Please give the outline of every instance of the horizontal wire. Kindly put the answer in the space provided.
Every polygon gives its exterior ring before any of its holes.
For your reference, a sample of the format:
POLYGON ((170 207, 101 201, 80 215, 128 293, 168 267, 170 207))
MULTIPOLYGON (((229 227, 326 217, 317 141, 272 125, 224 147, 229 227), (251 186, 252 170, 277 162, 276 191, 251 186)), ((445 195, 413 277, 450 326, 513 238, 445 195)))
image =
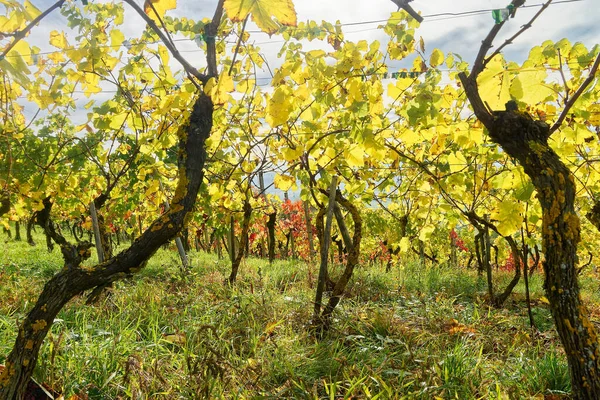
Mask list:
MULTIPOLYGON (((495 9, 482 9, 453 13, 442 13, 426 15, 423 15, 424 18, 441 17, 447 16, 449 18, 440 18, 432 20, 431 22, 444 21, 444 20, 462 16, 468 16, 487 13, 492 11, 495 9)), ((36 53, 6 55, 5 57, 33 56, 36 55, 45 55, 57 53, 61 53, 65 51, 78 50, 82 48, 72 46, 65 49, 49 51, 45 51, 36 53)), ((353 26, 394 21, 396 19, 382 19, 384 20, 361 21, 347 23, 331 24, 334 26, 353 26)), ((585 0, 563 0, 561 1, 556 1, 550 4, 551 6, 560 4, 587 1, 585 0)), ((93 48, 119 48, 123 47, 123 43, 119 45, 97 45, 93 48)), ((173 42, 195 42, 197 39, 183 38, 173 39, 173 42)), ((153 42, 137 42, 131 46, 142 44, 157 44, 161 43, 159 39, 153 42)), ((543 6, 543 4, 534 4, 530 5, 524 5, 519 8, 530 8, 543 6)), ((258 30, 248 30, 247 33, 265 33, 265 32, 258 30)), ((286 41, 270 41, 268 42, 259 43, 259 44, 285 42, 286 41)), ((179 50, 179 52, 193 52, 198 50, 179 50)), ((321 29, 322 33, 327 30, 321 29)), ((361 30, 353 33, 363 32, 361 30)), ((397 21, 401 21, 401 19, 397 19, 397 21)), ((426 18, 423 22, 427 22, 426 18)))

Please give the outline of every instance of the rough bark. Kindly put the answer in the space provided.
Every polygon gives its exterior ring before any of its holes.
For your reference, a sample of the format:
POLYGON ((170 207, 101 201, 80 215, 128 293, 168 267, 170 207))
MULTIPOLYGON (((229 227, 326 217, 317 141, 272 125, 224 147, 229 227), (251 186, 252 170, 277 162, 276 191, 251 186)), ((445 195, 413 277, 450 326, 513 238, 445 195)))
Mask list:
POLYGON ((595 201, 595 202, 591 210, 586 214, 586 218, 600 231, 600 201, 595 201))
POLYGON ((178 183, 171 209, 154 221, 146 231, 127 249, 101 264, 86 269, 79 265, 89 254, 89 244, 72 245, 57 237, 65 262, 65 267, 48 281, 33 308, 22 322, 13 348, 6 361, 6 367, 0 376, 0 399, 5 400, 21 399, 36 364, 41 345, 58 313, 70 299, 83 292, 123 278, 138 271, 140 266, 163 244, 177 235, 182 228, 195 203, 198 190, 203 178, 203 168, 206 157, 204 143, 212 127, 212 101, 202 93, 195 103, 189 120, 180 131, 178 183))
MULTIPOLYGON (((344 207, 351 215, 354 225, 354 229, 351 246, 348 250, 348 254, 345 268, 342 274, 336 282, 328 302, 323 311, 320 318, 320 333, 328 331, 331 325, 331 321, 334 310, 340 301, 346 289, 348 283, 352 276, 355 267, 359 264, 360 250, 360 246, 362 238, 362 219, 358 210, 350 201, 343 197, 339 191, 336 193, 336 201, 344 207)), ((345 222, 342 220, 345 227, 345 222)))
POLYGON ((35 246, 35 241, 33 240, 32 233, 33 229, 34 231, 35 217, 35 212, 29 219, 27 223, 26 230, 26 235, 28 244, 32 246, 35 246))
POLYGON ((306 222, 307 237, 309 246, 309 261, 312 265, 314 254, 314 247, 312 231, 312 225, 310 213, 310 207, 308 201, 304 201, 305 222, 306 222))
POLYGON ((323 295, 328 277, 328 271, 327 264, 328 262, 329 248, 331 241, 331 237, 332 217, 335 204, 335 200, 337 187, 337 176, 334 175, 330 184, 329 192, 323 191, 324 194, 328 196, 328 202, 327 209, 321 205, 316 223, 320 245, 320 264, 314 303, 313 318, 313 325, 318 329, 322 327, 321 318, 321 311, 323 295), (326 214, 326 223, 322 222, 326 214))
POLYGON ((564 347, 569 366, 572 386, 572 394, 575 399, 600 399, 600 347, 596 330, 589 317, 589 313, 582 301, 577 276, 577 245, 580 240, 580 221, 574 209, 575 192, 576 188, 573 175, 556 153, 548 144, 548 139, 551 133, 550 127, 543 121, 533 120, 529 115, 516 111, 497 111, 491 114, 484 106, 479 95, 475 73, 468 77, 463 72, 459 76, 478 119, 485 125, 492 140, 501 146, 506 153, 517 160, 531 180, 537 191, 537 197, 541 205, 543 214, 542 235, 542 249, 545 255, 543 266, 545 274, 544 286, 558 334, 564 347))
POLYGON ((45 235, 48 252, 52 252, 54 248, 54 242, 53 244, 51 233, 55 228, 51 219, 50 216, 52 205, 52 200, 49 196, 43 199, 42 203, 44 207, 43 209, 35 212, 32 218, 34 222, 42 228, 45 235))
POLYGON ((4 215, 10 211, 10 199, 9 194, 5 192, 0 195, 0 216, 4 215))
MULTIPOLYGON (((315 219, 315 228, 317 232, 317 236, 319 241, 319 246, 322 248, 325 229, 324 219, 326 215, 327 209, 323 207, 321 207, 315 219)), ((324 274, 324 291, 332 291, 336 283, 329 277, 327 265, 325 265, 324 274)), ((331 254, 331 262, 334 263, 335 262, 333 251, 331 254)), ((322 254, 320 254, 321 260, 320 264, 324 263, 323 262, 322 254)), ((331 243, 329 243, 328 250, 331 243)), ((327 253, 329 255, 329 249, 327 253)))
POLYGON ((235 283, 240 265, 245 253, 245 249, 248 242, 248 234, 252 212, 252 208, 250 204, 249 200, 246 199, 243 206, 243 216, 241 238, 239 247, 232 263, 232 269, 230 275, 227 282, 231 285, 235 283))
POLYGON ((517 159, 531 179, 538 192, 538 198, 542 206, 543 214, 542 245, 545 258, 543 265, 546 277, 544 286, 551 308, 555 323, 569 363, 574 397, 581 399, 600 399, 600 348, 596 331, 589 318, 589 314, 580 298, 580 290, 577 278, 577 245, 580 239, 580 221, 574 210, 575 188, 573 175, 547 143, 549 128, 544 122, 532 120, 529 116, 516 112, 498 112, 490 131, 490 137, 504 148, 506 152, 517 159))
POLYGON ((16 221, 15 222, 15 241, 20 241, 22 240, 20 230, 20 221, 18 220, 16 221))

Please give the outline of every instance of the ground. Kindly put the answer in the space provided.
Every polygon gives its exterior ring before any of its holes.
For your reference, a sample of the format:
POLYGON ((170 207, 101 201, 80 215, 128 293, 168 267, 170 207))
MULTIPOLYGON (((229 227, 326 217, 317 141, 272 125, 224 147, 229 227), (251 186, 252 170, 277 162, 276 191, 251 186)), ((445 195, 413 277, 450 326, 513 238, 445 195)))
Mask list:
MULTIPOLYGON (((319 342, 308 332, 318 266, 294 260, 276 261, 272 266, 263 260, 249 259, 241 265, 239 283, 232 289, 222 284, 229 273, 230 263, 211 254, 191 253, 191 271, 180 271, 176 249, 161 249, 138 276, 118 283, 109 296, 92 306, 86 306, 84 297, 75 300, 59 315, 43 348, 35 379, 69 396, 75 394, 88 399, 143 398, 166 399, 195 398, 329 398, 488 399, 559 398, 570 391, 567 365, 542 294, 542 276, 536 271, 531 283, 536 332, 529 327, 522 282, 502 310, 487 306, 485 281, 473 271, 443 267, 421 267, 414 261, 385 273, 385 265, 361 266, 352 280, 349 293, 336 311, 333 331, 319 342)), ((18 322, 25 315, 46 280, 62 266, 58 249, 49 255, 44 246, 31 247, 24 242, 9 241, 0 245, 0 365, 12 347, 18 322)), ((582 274, 583 295, 597 321, 600 311, 599 282, 591 269, 582 274)), ((499 272, 496 279, 500 288, 513 274, 499 272)))

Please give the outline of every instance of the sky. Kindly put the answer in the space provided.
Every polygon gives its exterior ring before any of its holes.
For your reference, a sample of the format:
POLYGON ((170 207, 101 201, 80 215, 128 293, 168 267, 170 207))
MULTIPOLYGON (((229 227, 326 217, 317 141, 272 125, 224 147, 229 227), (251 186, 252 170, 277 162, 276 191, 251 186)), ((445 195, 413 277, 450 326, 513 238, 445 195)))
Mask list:
MULTIPOLYGON (((511 0, 414 0, 409 4, 424 17, 424 21, 416 31, 416 36, 423 38, 427 55, 435 48, 458 54, 467 62, 472 63, 482 41, 494 23, 490 10, 505 7, 511 0), (481 11, 467 16, 454 16, 447 14, 481 11)), ((580 41, 589 48, 600 43, 600 0, 555 0, 527 32, 519 37, 516 42, 505 49, 504 54, 508 60, 520 62, 527 58, 528 50, 546 40, 557 41, 566 37, 572 42, 580 41)), ((346 39, 354 41, 362 40, 386 42, 386 35, 377 27, 390 17, 390 13, 397 11, 397 6, 390 0, 295 0, 298 21, 314 20, 320 22, 324 20, 334 23, 338 20, 344 25, 343 29, 346 39)), ((53 11, 40 26, 34 28, 27 40, 30 44, 38 46, 42 52, 57 50, 48 43, 48 35, 51 30, 65 31, 68 37, 74 37, 77 33, 68 28, 66 19, 59 12, 53 11)), ((212 17, 217 0, 178 0, 177 9, 168 11, 168 15, 186 17, 197 20, 212 17)), ((280 64, 277 54, 283 42, 282 38, 275 35, 270 37, 249 24, 247 29, 252 32, 251 41, 260 45, 261 52, 273 70, 280 64)), ((528 8, 519 9, 515 18, 509 20, 496 40, 495 45, 503 43, 506 38, 511 36, 540 9, 543 0, 528 0, 524 5, 528 8)), ((205 65, 205 55, 192 40, 176 42, 179 50, 192 65, 202 69, 205 65)), ((126 14, 124 23, 120 28, 127 37, 138 37, 145 24, 129 6, 125 5, 126 14)), ((106 91, 95 96, 96 101, 100 102, 113 96, 113 88, 107 87, 106 91)), ((55 0, 30 0, 41 10, 48 8, 55 0)), ((331 50, 330 46, 325 43, 315 41, 304 45, 306 49, 322 47, 331 50)), ((259 84, 269 84, 268 70, 259 74, 259 84)), ((32 105, 26 105, 25 114, 30 117, 38 110, 32 105)), ((86 104, 89 100, 82 95, 77 104, 86 104)), ((388 65, 391 73, 403 64, 388 65)), ((75 124, 86 115, 82 113, 75 117, 75 124)), ((173 59, 173 69, 181 69, 173 59)), ((227 38, 233 48, 235 39, 227 38)), ((141 6, 144 0, 137 0, 141 6)))
MULTIPOLYGON (((494 23, 489 11, 469 16, 431 15, 503 8, 511 2, 507 0, 413 0, 410 5, 424 16, 424 21, 416 34, 424 39, 428 54, 433 48, 460 54, 467 62, 473 60, 481 42, 494 23)), ((532 27, 504 52, 509 60, 520 61, 526 59, 529 48, 549 39, 555 41, 566 37, 572 42, 580 41, 588 47, 600 43, 600 0, 568 0, 562 3, 555 0, 532 27)), ((338 19, 342 24, 357 23, 343 28, 347 39, 355 41, 363 39, 369 41, 376 40, 385 41, 385 34, 376 27, 398 8, 391 0, 295 0, 298 21, 314 20, 318 22, 323 20, 334 23, 338 19)), ((183 16, 197 20, 213 16, 216 0, 178 0, 177 10, 169 11, 168 15, 183 16)), ((53 50, 48 41, 48 32, 53 29, 64 30, 69 33, 65 18, 55 11, 42 26, 35 28, 29 40, 44 50, 53 50)), ((496 41, 498 45, 523 25, 539 10, 542 0, 528 0, 524 5, 529 8, 520 9, 504 28, 496 41)), ((255 32, 252 37, 260 46, 271 64, 277 65, 277 54, 282 42, 282 38, 255 32)), ((126 5, 126 19, 122 29, 126 36, 136 36, 144 25, 140 18, 126 5)), ((203 63, 203 55, 191 52, 198 47, 192 42, 181 42, 177 45, 188 54, 191 62, 197 57, 199 63, 203 63)), ((55 0, 31 0, 41 10, 46 9, 55 0)), ((143 4, 143 0, 138 0, 139 5, 143 4)), ((251 31, 257 28, 248 27, 251 31)))

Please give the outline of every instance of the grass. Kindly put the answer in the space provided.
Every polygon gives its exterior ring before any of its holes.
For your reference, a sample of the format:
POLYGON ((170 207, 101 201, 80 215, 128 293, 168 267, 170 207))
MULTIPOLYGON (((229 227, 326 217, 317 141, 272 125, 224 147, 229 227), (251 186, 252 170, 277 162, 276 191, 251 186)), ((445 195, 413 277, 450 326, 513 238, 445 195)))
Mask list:
MULTIPOLYGON (((334 330, 320 342, 308 335, 317 270, 300 261, 276 261, 272 266, 260 259, 247 259, 241 267, 239 281, 233 289, 222 285, 229 272, 229 262, 210 254, 191 253, 191 271, 182 276, 175 249, 161 249, 136 277, 117 283, 109 296, 93 306, 85 306, 85 297, 74 299, 59 315, 42 350, 35 377, 68 395, 83 393, 91 399, 268 398, 328 399, 357 398, 402 399, 518 399, 570 392, 567 365, 545 303, 538 301, 543 292, 540 274, 534 275, 531 283, 537 334, 529 329, 521 283, 503 309, 490 308, 485 302, 486 284, 472 271, 424 267, 411 262, 386 274, 384 265, 358 269, 335 315, 334 330)), ((0 364, 12 347, 18 321, 23 318, 48 277, 63 266, 57 249, 50 255, 44 247, 10 241, 0 245, 0 364)), ((584 297, 595 311, 598 305, 598 282, 591 276, 583 278, 584 297)), ((497 278, 499 288, 511 277, 503 274, 497 278)))

